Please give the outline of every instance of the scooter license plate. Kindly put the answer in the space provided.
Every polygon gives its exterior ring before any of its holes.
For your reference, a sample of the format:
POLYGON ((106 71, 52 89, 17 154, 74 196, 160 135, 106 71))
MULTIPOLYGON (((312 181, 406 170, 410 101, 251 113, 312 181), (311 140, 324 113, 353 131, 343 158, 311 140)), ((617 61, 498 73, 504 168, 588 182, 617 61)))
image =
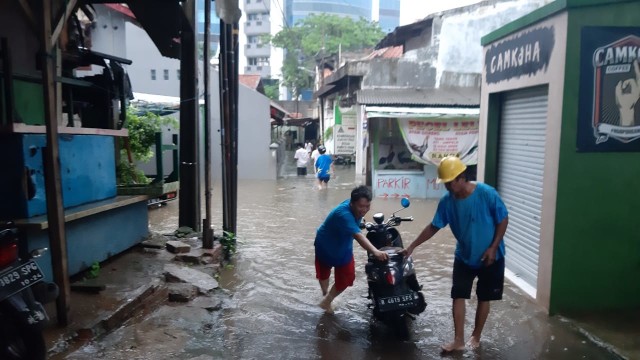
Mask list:
POLYGON ((24 263, 0 273, 0 300, 3 300, 12 295, 38 282, 43 280, 44 276, 36 263, 32 260, 28 261, 29 262, 24 263))
POLYGON ((408 294, 400 295, 382 298, 378 299, 378 303, 379 311, 383 312, 415 307, 418 301, 418 297, 417 293, 410 293, 408 294))

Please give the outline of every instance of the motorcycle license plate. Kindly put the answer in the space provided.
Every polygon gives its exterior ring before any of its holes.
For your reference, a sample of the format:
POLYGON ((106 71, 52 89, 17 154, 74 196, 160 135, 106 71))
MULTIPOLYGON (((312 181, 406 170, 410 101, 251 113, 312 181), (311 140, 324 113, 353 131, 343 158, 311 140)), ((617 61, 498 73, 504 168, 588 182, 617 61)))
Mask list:
POLYGON ((0 273, 0 300, 3 300, 12 295, 44 279, 44 277, 37 264, 33 260, 27 261, 29 262, 24 263, 0 273))
POLYGON ((380 312, 390 311, 415 307, 418 301, 418 297, 417 293, 413 292, 413 293, 388 297, 378 299, 378 304, 380 312))

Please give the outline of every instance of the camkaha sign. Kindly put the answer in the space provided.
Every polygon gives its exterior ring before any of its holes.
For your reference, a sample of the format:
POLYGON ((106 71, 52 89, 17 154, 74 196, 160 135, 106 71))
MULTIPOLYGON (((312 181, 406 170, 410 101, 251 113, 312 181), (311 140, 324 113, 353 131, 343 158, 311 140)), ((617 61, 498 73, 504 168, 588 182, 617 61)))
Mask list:
POLYGON ((581 34, 579 104, 578 121, 577 150, 586 152, 595 151, 599 152, 640 151, 640 28, 622 27, 584 27, 581 34))
POLYGON ((496 83, 514 78, 518 78, 524 75, 532 76, 541 71, 546 71, 549 63, 554 44, 554 27, 542 27, 518 34, 514 38, 501 42, 492 45, 488 50, 485 57, 485 65, 486 79, 489 84, 496 83))

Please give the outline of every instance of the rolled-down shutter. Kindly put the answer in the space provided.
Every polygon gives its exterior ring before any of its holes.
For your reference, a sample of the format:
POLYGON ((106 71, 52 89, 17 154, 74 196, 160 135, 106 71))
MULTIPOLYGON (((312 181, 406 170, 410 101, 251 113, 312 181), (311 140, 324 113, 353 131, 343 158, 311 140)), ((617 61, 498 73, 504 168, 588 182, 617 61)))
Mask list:
POLYGON ((538 265, 542 203, 544 158, 545 152, 548 91, 546 86, 508 92, 503 98, 498 160, 498 178, 497 189, 509 211, 509 225, 504 239, 507 250, 506 265, 508 269, 535 289, 537 285, 538 265))

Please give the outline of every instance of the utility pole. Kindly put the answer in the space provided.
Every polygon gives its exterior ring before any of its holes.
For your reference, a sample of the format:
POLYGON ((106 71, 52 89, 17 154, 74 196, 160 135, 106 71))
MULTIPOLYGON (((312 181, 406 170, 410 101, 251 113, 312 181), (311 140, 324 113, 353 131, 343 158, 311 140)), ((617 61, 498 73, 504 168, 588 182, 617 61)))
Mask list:
POLYGON ((223 230, 235 234, 237 229, 237 174, 238 152, 238 53, 238 22, 228 23, 221 19, 220 26, 220 57, 220 85, 221 119, 222 172, 223 202, 223 230))
POLYGON ((211 226, 211 170, 211 133, 210 104, 209 88, 210 84, 210 40, 211 6, 211 0, 204 0, 205 4, 204 8, 205 14, 205 25, 203 66, 204 76, 204 131, 205 147, 204 152, 205 170, 205 218, 203 222, 203 248, 212 250, 214 241, 213 230, 211 226))
POLYGON ((182 23, 181 30, 181 43, 180 110, 180 177, 179 204, 179 226, 187 226, 196 231, 200 231, 201 223, 201 207, 199 170, 200 166, 199 159, 199 105, 196 39, 196 13, 195 0, 185 0, 182 5, 187 21, 182 23))

